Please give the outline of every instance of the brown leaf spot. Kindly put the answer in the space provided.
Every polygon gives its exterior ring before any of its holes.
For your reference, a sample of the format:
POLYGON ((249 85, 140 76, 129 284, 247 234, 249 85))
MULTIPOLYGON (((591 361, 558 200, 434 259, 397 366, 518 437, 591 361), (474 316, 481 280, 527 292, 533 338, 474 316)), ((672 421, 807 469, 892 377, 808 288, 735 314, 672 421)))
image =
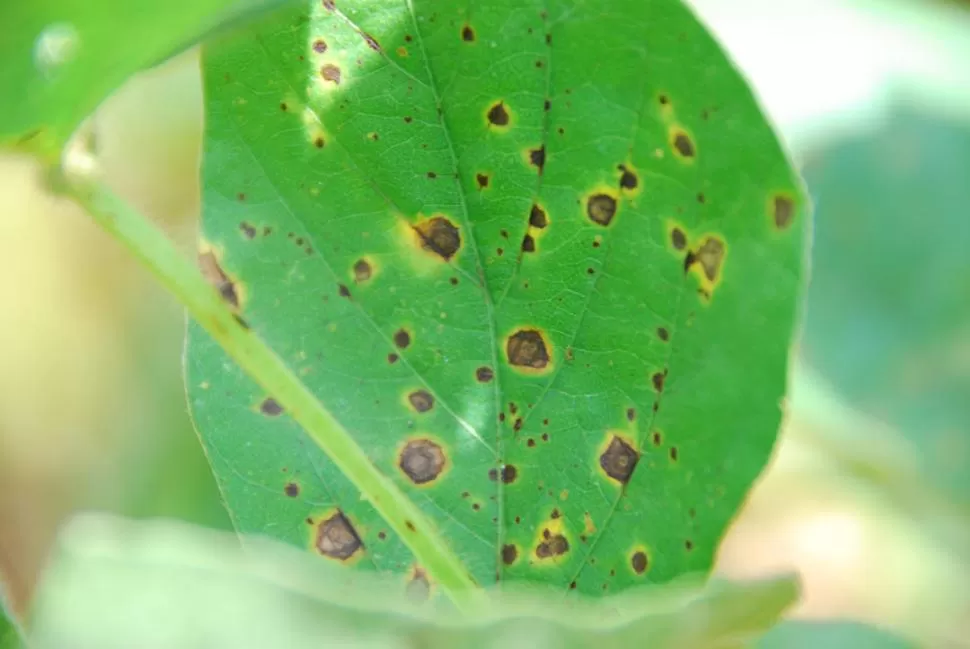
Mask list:
POLYGON ((360 32, 362 37, 370 48, 378 53, 382 52, 382 48, 375 38, 369 34, 365 32, 360 32))
POLYGON ((529 234, 526 234, 523 239, 521 248, 523 252, 528 253, 533 253, 536 249, 535 239, 529 234))
POLYGON ((639 183, 638 178, 634 172, 624 165, 619 165, 619 170, 621 171, 621 175, 619 183, 621 188, 632 191, 636 189, 639 183))
POLYGON ((503 484, 510 484, 514 482, 517 478, 517 470, 515 466, 511 465, 506 465, 502 468, 501 475, 503 484))
POLYGON ((540 146, 539 148, 530 150, 529 153, 529 159, 531 164, 537 168, 540 175, 542 174, 545 161, 545 146, 540 146))
POLYGON ((663 392, 664 387, 664 383, 666 375, 666 371, 662 372, 657 372, 652 375, 651 380, 653 387, 656 392, 663 392))
POLYGON ((364 259, 360 259, 353 265, 353 270, 355 282, 360 283, 367 281, 372 277, 373 271, 372 267, 369 262, 364 259))
POLYGON ((494 377, 494 373, 492 369, 488 367, 483 366, 476 369, 476 378, 479 382, 483 383, 487 383, 491 381, 494 377))
POLYGON ((647 571, 648 565, 648 559, 646 553, 642 551, 636 551, 631 557, 631 566, 636 574, 641 575, 647 571))
POLYGON ((776 195, 773 199, 773 211, 772 213, 775 226, 780 230, 786 229, 793 223, 795 212, 795 206, 794 202, 790 197, 783 195, 776 195))
POLYGON ((397 362, 399 358, 398 354, 394 353, 390 353, 387 357, 387 360, 389 364, 393 364, 397 362))
POLYGON ((224 272, 219 263, 214 253, 207 252, 200 255, 198 259, 200 269, 203 275, 208 282, 217 289, 222 298, 234 308, 238 308, 240 303, 238 292, 235 285, 224 272))
POLYGON ((434 397, 428 392, 424 390, 418 390, 408 395, 408 400, 413 408, 418 412, 422 413, 430 411, 434 405, 434 397))
POLYGON ((344 284, 338 284, 338 292, 341 297, 347 298, 351 298, 351 294, 348 287, 344 284))
POLYGON ((672 144, 678 155, 684 158, 691 159, 696 155, 696 151, 695 146, 689 135, 685 132, 681 130, 674 130, 672 138, 672 144))
POLYGON ((547 345, 541 333, 534 329, 523 329, 513 333, 506 341, 506 354, 511 365, 518 367, 537 369, 543 369, 548 366, 550 359, 547 345))
POLYGON ((657 330, 657 336, 661 341, 666 342, 670 340, 670 335, 668 329, 660 326, 657 330))
POLYGON ((240 230, 247 239, 252 239, 256 237, 257 231, 255 227, 247 222, 241 222, 239 226, 240 230))
POLYGON ((398 466, 414 484, 421 485, 426 484, 438 478, 444 469, 446 461, 443 449, 436 443, 427 439, 415 439, 408 442, 400 453, 398 466))
POLYGON ((481 190, 486 189, 489 185, 490 180, 490 176, 484 173, 476 173, 476 181, 479 189, 481 190))
POLYGON ((330 82, 339 85, 341 80, 341 71, 339 67, 333 64, 326 64, 320 67, 320 75, 324 81, 330 82))
POLYGON ((449 261, 458 251, 461 246, 461 236, 458 228, 446 218, 439 215, 421 222, 413 227, 420 240, 422 248, 440 257, 445 261, 449 261))
POLYGON ((673 228, 671 232, 671 244, 675 250, 681 251, 686 247, 687 241, 685 233, 679 228, 673 228))
POLYGON ((289 497, 294 498, 298 496, 300 491, 299 484, 292 482, 285 484, 284 491, 285 495, 289 497))
POLYGON ((615 215, 617 210, 617 202, 615 198, 607 194, 601 193, 597 193, 588 198, 586 213, 590 220, 599 225, 608 227, 615 215))
POLYGON ((363 547, 362 542, 354 528, 342 512, 339 510, 319 525, 316 540, 316 549, 325 556, 342 561, 349 559, 363 547))
POLYGON ((501 554, 504 565, 510 565, 514 564, 518 557, 518 550, 516 546, 512 544, 507 544, 502 546, 501 554))
POLYGON ((318 38, 314 40, 312 47, 314 52, 321 54, 325 53, 328 48, 327 44, 324 39, 318 38))
POLYGON ((626 416, 627 420, 631 422, 635 421, 636 417, 636 409, 631 407, 626 410, 626 416))
POLYGON ((490 107, 487 113, 487 117, 488 121, 492 126, 505 127, 510 123, 510 116, 505 106, 504 102, 500 101, 490 107))
POLYGON ((569 550, 569 544, 567 539, 561 534, 552 534, 547 530, 543 533, 544 539, 535 549, 535 556, 540 560, 565 555, 569 550))
POLYGON ((599 458, 600 467, 609 477, 623 484, 628 482, 639 460, 639 454, 628 442, 614 435, 607 448, 599 458))
POLYGON ((461 37, 464 42, 474 42, 476 37, 473 28, 469 25, 465 24, 462 28, 461 37))
POLYGON ((260 405, 260 412, 265 415, 273 417, 278 416, 283 413, 283 408, 273 397, 268 397, 262 401, 260 405))
POLYGON ((529 222, 530 225, 538 229, 544 229, 548 224, 548 218, 546 213, 543 208, 536 204, 533 204, 530 211, 529 222))
POLYGON ((685 259, 685 271, 689 271, 692 266, 696 263, 700 264, 703 270, 704 275, 708 281, 713 282, 717 279, 725 254, 725 247, 722 241, 713 237, 706 237, 697 251, 688 253, 685 259))
POLYGON ((401 349, 405 349, 411 344, 411 337, 408 331, 402 328, 396 331, 393 336, 394 345, 401 349))

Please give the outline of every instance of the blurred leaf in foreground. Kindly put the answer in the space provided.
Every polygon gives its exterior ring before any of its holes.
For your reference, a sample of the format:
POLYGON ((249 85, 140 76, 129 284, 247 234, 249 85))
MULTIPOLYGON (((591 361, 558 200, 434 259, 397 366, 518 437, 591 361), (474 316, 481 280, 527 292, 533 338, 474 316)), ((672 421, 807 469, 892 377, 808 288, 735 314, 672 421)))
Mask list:
POLYGON ((2 583, 0 583, 0 649, 19 649, 22 643, 19 626, 8 611, 6 600, 3 590, 2 583))
POLYGON ((901 109, 878 131, 832 145, 804 170, 817 207, 812 273, 802 345, 803 358, 853 406, 889 424, 905 436, 915 462, 928 482, 960 503, 970 504, 970 400, 970 287, 970 182, 970 126, 901 109))
POLYGON ((757 649, 914 649, 914 645, 884 630, 861 623, 850 621, 799 621, 784 622, 770 631, 755 645, 757 649))
POLYGON ((472 622, 463 622, 440 608, 447 604, 421 601, 426 592, 413 585, 410 599, 400 598, 382 576, 343 571, 298 550, 262 539, 249 539, 243 551, 231 536, 169 523, 134 523, 88 515, 67 526, 32 613, 33 641, 40 647, 75 649, 202 647, 378 647, 550 647, 626 647, 650 637, 652 649, 738 647, 762 634, 797 597, 796 581, 787 577, 751 583, 714 582, 705 587, 700 581, 684 580, 663 586, 649 586, 607 599, 563 601, 561 594, 535 588, 496 592, 497 599, 472 622))

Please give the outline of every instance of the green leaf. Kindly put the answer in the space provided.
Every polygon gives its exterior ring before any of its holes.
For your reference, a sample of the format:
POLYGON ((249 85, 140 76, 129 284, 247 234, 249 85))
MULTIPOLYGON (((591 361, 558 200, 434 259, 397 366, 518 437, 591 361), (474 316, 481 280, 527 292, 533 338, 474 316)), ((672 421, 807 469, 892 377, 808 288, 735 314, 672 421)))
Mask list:
POLYGON ((4 37, 0 41, 0 94, 5 98, 0 107, 0 147, 27 151, 49 161, 57 159, 63 146, 78 126, 106 96, 133 74, 195 44, 198 39, 220 26, 282 2, 278 0, 176 0, 172 2, 154 2, 147 0, 13 0, 0 4, 0 24, 5 26, 4 37))
POLYGON ((3 589, 2 583, 0 583, 0 649, 20 649, 22 642, 21 630, 17 622, 8 610, 6 598, 3 589))
POLYGON ((645 588, 597 602, 558 602, 542 589, 517 590, 491 599, 474 622, 461 622, 429 605, 401 599, 384 577, 348 583, 335 568, 294 549, 251 537, 244 552, 231 537, 167 522, 134 523, 89 516, 69 524, 41 584, 32 615, 34 639, 38 646, 88 648, 139 646, 147 649, 188 646, 285 647, 446 647, 615 648, 632 646, 649 637, 651 649, 697 649, 737 645, 764 632, 796 598, 798 588, 790 577, 745 583, 718 582, 699 588, 696 579, 645 588))
POLYGON ((819 648, 832 649, 912 649, 915 645, 894 635, 888 631, 853 621, 787 621, 770 630, 755 646, 759 649, 815 649, 819 648))
MULTIPOLYGON (((818 204, 811 279, 802 344, 804 358, 850 405, 886 423, 902 435, 906 455, 926 482, 961 506, 970 503, 970 439, 965 428, 970 412, 965 396, 970 389, 970 378, 964 360, 970 322, 970 303, 964 298, 970 290, 970 261, 963 252, 970 244, 970 225, 965 216, 970 200, 970 131, 965 124, 906 108, 899 102, 887 123, 876 131, 838 141, 819 152, 804 172, 818 204)), ((889 442, 858 437, 853 440, 867 456, 874 444, 889 448, 889 442)))
MULTIPOLYGON (((800 274, 804 209, 797 181, 744 81, 691 13, 677 0, 599 2, 477 2, 472 9, 450 2, 310 2, 204 48, 206 131, 204 147, 203 267, 241 318, 282 356, 354 436, 378 468, 398 484, 434 522, 480 584, 521 579, 597 595, 710 569, 720 537, 771 453, 777 431, 800 274)), ((237 527, 314 550, 335 561, 412 579, 417 569, 405 545, 279 406, 276 395, 262 393, 198 328, 191 327, 186 363, 190 406, 237 527)))

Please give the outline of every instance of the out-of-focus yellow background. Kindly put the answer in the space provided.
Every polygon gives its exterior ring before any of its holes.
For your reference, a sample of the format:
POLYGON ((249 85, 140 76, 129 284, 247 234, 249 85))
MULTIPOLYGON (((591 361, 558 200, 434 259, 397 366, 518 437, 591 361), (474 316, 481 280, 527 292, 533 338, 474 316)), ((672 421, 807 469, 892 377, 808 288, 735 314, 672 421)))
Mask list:
MULTIPOLYGON (((173 517, 223 529, 230 526, 187 415, 180 372, 184 317, 177 303, 76 209, 45 196, 29 161, 0 157, 0 360, 0 566, 16 606, 25 606, 59 525, 75 510, 100 509, 135 517, 173 517)), ((924 441, 898 412, 885 413, 832 379, 838 372, 799 347, 782 446, 721 549, 720 571, 731 576, 752 576, 794 567, 803 575, 806 593, 797 615, 855 618, 894 628, 927 646, 970 647, 970 507, 965 495, 926 485, 927 468, 912 458, 924 452, 924 441)), ((970 129, 970 13, 958 3, 879 0, 697 0, 693 3, 748 75, 800 166, 823 168, 842 141, 883 130, 900 104, 930 121, 947 119, 970 129)), ((164 227, 191 254, 199 209, 198 162, 201 134, 201 93, 197 54, 194 50, 132 80, 97 111, 92 127, 105 178, 125 198, 164 227)), ((927 462, 948 461, 970 476, 970 422, 944 418, 947 432, 932 442, 944 448, 927 462)), ((932 391, 948 391, 970 375, 964 332, 943 353, 953 367, 950 383, 932 385, 932 391)), ((922 263, 937 251, 915 239, 901 265, 922 263)), ((813 197, 823 210, 840 191, 826 187, 813 197)), ((952 217, 970 221, 970 204, 952 205, 952 217)), ((906 149, 899 159, 916 167, 927 160, 906 149)), ((970 317, 955 321, 954 331, 970 332, 970 317)), ((939 367, 918 352, 915 358, 936 374, 939 367)), ((902 304, 887 318, 910 318, 902 304)), ((957 239, 968 231, 955 228, 940 235, 957 239)), ((917 134, 906 146, 927 145, 917 134)), ((879 254, 864 244, 856 254, 879 254)), ((954 280, 951 293, 969 284, 954 280)), ((877 174, 871 191, 880 192, 877 174)))

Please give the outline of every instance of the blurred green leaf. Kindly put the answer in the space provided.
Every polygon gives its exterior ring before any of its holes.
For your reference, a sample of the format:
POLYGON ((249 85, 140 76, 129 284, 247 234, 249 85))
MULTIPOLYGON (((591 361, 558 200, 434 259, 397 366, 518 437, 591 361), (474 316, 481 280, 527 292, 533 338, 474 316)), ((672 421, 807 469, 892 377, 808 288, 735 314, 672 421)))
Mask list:
MULTIPOLYGON (((580 0, 478 2, 472 10, 452 2, 362 0, 337 6, 313 1, 205 48, 204 267, 242 319, 287 361, 383 470, 432 518, 478 582, 530 580, 595 595, 710 568, 721 536, 772 451, 778 426, 800 272, 804 218, 797 180, 747 86, 711 37, 679 0, 615 1, 610 12, 580 0), (612 43, 590 55, 591 43, 612 43)), ((192 411, 237 525, 369 570, 407 575, 414 561, 406 546, 270 396, 257 388, 198 327, 191 327, 186 360, 192 411)))
POLYGON ((4 99, 0 106, 0 147, 27 151, 49 161, 57 158, 63 146, 82 120, 88 116, 105 97, 133 74, 195 44, 196 40, 222 25, 277 4, 283 0, 172 0, 165 2, 141 0, 10 0, 0 3, 0 23, 3 27, 3 36, 0 40, 0 94, 4 99))
POLYGON ((11 613, 9 613, 2 583, 0 583, 0 649, 20 649, 22 645, 22 639, 19 626, 11 613))
POLYGON ((915 649, 915 645, 887 631, 858 622, 848 621, 786 621, 772 629, 755 644, 756 649, 915 649))
POLYGON ((905 437, 907 448, 928 483, 965 506, 970 503, 970 403, 970 321, 970 255, 970 218, 966 217, 970 198, 970 130, 965 124, 899 108, 888 122, 872 133, 839 142, 820 152, 804 172, 817 206, 811 283, 808 294, 802 353, 807 362, 853 406, 886 423, 905 437))
POLYGON ((538 588, 496 591, 486 610, 477 611, 474 619, 462 619, 430 602, 402 599, 387 579, 340 570, 301 551, 260 539, 248 538, 245 551, 236 546, 234 537, 167 523, 134 523, 88 516, 74 521, 64 532, 54 559, 45 574, 32 615, 32 640, 40 647, 83 649, 201 647, 263 648, 268 647, 420 647, 585 648, 606 649, 628 647, 649 637, 651 649, 694 649, 739 646, 763 633, 797 597, 797 585, 790 577, 746 583, 715 582, 703 588, 695 578, 661 586, 647 586, 607 600, 563 602, 561 594, 538 588))

